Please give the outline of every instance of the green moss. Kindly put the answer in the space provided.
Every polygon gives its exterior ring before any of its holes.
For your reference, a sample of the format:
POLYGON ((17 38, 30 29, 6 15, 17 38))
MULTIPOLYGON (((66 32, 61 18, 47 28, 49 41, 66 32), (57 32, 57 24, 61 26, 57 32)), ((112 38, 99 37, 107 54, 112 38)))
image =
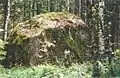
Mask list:
POLYGON ((22 23, 20 23, 13 28, 11 34, 10 32, 10 36, 11 36, 9 40, 13 42, 12 43, 22 44, 23 40, 24 40, 30 37, 39 36, 43 30, 44 31, 46 28, 47 30, 47 26, 49 28, 47 25, 46 27, 46 23, 47 19, 49 21, 50 20, 54 21, 55 20, 60 20, 64 19, 62 20, 67 19, 78 19, 79 17, 74 15, 67 12, 48 12, 50 13, 41 14, 36 16, 29 20, 22 23), (26 29, 24 32, 21 30, 26 29), (27 29, 28 31, 26 34, 27 29), (45 22, 44 19, 46 20, 45 22))
POLYGON ((20 34, 20 27, 19 26, 21 25, 18 25, 14 27, 11 31, 9 41, 14 44, 17 43, 18 45, 22 44, 24 39, 28 39, 27 38, 24 34, 20 34))

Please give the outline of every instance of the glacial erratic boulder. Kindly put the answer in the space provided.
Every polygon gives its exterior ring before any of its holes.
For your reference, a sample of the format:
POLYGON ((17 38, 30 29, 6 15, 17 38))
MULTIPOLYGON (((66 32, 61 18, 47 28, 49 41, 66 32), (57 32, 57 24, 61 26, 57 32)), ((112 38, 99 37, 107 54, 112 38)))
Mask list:
POLYGON ((34 17, 24 22, 20 23, 13 28, 9 34, 8 42, 7 47, 7 58, 9 65, 36 65, 46 63, 56 64, 63 65, 63 64, 65 65, 72 62, 83 62, 84 59, 85 61, 88 56, 87 57, 87 52, 88 34, 88 28, 85 24, 79 17, 69 13, 65 12, 51 12, 49 13, 41 14, 34 17))

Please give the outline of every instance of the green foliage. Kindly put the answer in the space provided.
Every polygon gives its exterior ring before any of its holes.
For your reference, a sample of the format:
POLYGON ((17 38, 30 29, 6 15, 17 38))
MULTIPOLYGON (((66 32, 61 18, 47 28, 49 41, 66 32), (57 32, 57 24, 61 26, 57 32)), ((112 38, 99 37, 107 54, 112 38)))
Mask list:
POLYGON ((1 64, 0 66, 0 78, 7 78, 6 71, 6 70, 1 64))
POLYGON ((6 51, 4 51, 4 47, 5 43, 0 39, 0 60, 4 59, 6 54, 6 51))
MULTIPOLYGON (((76 64, 74 64, 70 67, 69 68, 61 67, 50 65, 43 65, 31 67, 27 68, 28 67, 15 67, 10 69, 6 69, 1 66, 0 67, 0 78, 92 78, 94 72, 93 67, 94 67, 93 64, 86 62, 88 63, 84 63, 80 65, 76 64)), ((99 61, 98 60, 99 66, 98 64, 100 71, 100 78, 108 78, 112 77, 110 71, 111 71, 111 67, 109 66, 112 66, 114 70, 113 72, 114 72, 115 77, 119 77, 118 78, 120 77, 119 72, 120 74, 120 64, 115 63, 115 62, 110 65, 102 63, 99 61)))
MULTIPOLYGON (((119 62, 120 58, 116 58, 116 57, 111 60, 113 60, 111 64, 108 64, 110 63, 106 60, 108 62, 103 62, 97 61, 98 65, 97 66, 95 65, 92 67, 98 70, 93 70, 93 74, 95 74, 99 72, 100 77, 99 75, 100 78, 104 78, 117 77, 115 78, 119 77, 118 78, 120 77, 119 72, 120 74, 120 60, 119 62), (96 67, 98 68, 95 68, 96 67)), ((105 61, 105 60, 104 59, 104 61, 105 61)))
POLYGON ((115 54, 115 56, 119 58, 120 56, 120 49, 116 49, 115 54))
POLYGON ((28 67, 30 68, 23 67, 8 69, 7 68, 5 72, 7 73, 1 73, 0 77, 7 78, 91 78, 92 74, 92 69, 91 71, 92 67, 92 64, 86 63, 85 64, 79 65, 76 64, 70 67, 71 68, 60 67, 48 65, 43 65, 35 67, 28 67))

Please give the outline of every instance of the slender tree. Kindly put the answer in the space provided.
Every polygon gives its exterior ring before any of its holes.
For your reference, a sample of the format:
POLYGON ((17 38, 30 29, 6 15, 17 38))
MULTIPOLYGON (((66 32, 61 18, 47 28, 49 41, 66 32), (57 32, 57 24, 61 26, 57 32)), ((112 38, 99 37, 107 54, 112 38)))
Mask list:
POLYGON ((10 0, 5 0, 4 3, 4 38, 3 36, 5 42, 7 39, 8 26, 10 18, 10 0))
POLYGON ((54 6, 55 4, 54 5, 54 0, 50 0, 50 12, 53 12, 55 8, 54 6))
POLYGON ((75 5, 74 10, 75 8, 75 14, 78 15, 79 11, 79 5, 80 1, 79 3, 80 0, 75 0, 75 5))
POLYGON ((99 12, 99 36, 98 34, 99 38, 99 48, 100 54, 104 54, 105 48, 104 36, 103 32, 104 34, 103 30, 104 32, 104 6, 105 8, 104 1, 102 0, 99 2, 99 8, 98 6, 99 12))

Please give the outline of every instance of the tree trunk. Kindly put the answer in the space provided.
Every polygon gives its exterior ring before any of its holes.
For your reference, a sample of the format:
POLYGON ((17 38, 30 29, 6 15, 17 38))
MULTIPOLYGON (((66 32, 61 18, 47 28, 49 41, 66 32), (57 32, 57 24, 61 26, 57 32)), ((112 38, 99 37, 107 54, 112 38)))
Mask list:
POLYGON ((50 0, 50 12, 53 12, 54 10, 54 0, 50 0))
POLYGON ((75 0, 75 5, 74 10, 75 8, 75 14, 78 15, 79 11, 79 2, 80 4, 79 0, 75 0))
POLYGON ((4 5, 4 31, 5 29, 4 33, 3 37, 4 35, 3 39, 6 43, 7 37, 8 27, 10 16, 10 0, 5 0, 4 5))
POLYGON ((100 54, 103 54, 105 50, 105 44, 103 36, 104 38, 103 30, 104 32, 104 8, 103 10, 104 6, 104 1, 102 0, 99 2, 99 9, 98 7, 99 11, 99 20, 100 18, 99 23, 99 48, 100 54))
POLYGON ((69 3, 70 5, 70 0, 67 0, 67 9, 68 13, 70 11, 69 8, 70 10, 69 3))

